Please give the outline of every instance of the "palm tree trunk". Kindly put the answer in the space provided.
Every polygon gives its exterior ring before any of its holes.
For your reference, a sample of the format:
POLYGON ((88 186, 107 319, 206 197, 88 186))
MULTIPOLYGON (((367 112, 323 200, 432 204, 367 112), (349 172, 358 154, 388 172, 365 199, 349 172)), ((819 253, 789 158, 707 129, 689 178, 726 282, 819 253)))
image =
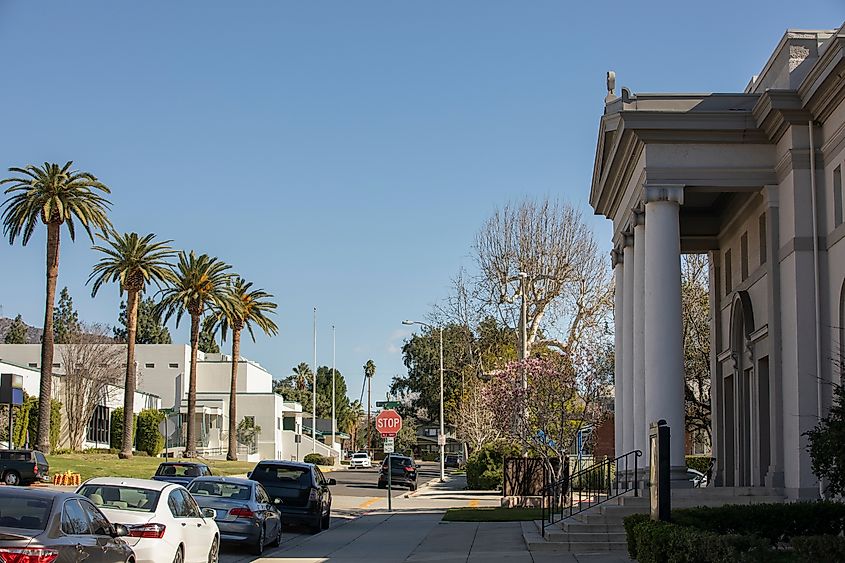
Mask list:
POLYGON ((38 427, 37 448, 45 454, 50 453, 51 448, 50 439, 52 372, 54 352, 53 315, 55 300, 58 271, 60 234, 60 223, 48 221, 47 226, 46 288, 45 318, 43 326, 41 357, 40 390, 38 412, 39 412, 38 427))
POLYGON ((135 346, 137 327, 138 301, 139 291, 129 290, 127 300, 127 355, 125 379, 124 394, 123 427, 122 448, 119 454, 120 459, 131 459, 133 455, 134 423, 134 396, 136 389, 135 346))
POLYGON ((195 417, 196 401, 196 388, 198 344, 200 328, 200 316, 197 314, 191 314, 191 359, 189 381, 187 413, 187 426, 185 450, 183 456, 189 458, 196 457, 195 417))
POLYGON ((237 385, 238 369, 240 353, 240 342, 241 330, 233 326, 232 335, 232 357, 231 380, 229 403, 228 440, 228 446, 227 461, 238 461, 237 448, 237 408, 236 404, 237 394, 237 385))

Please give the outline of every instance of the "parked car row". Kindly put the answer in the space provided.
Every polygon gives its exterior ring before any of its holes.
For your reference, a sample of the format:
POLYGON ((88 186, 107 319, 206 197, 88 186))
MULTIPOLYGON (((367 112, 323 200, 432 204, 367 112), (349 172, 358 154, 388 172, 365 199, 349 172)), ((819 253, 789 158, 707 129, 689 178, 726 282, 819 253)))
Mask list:
MULTIPOLYGON (((331 516, 331 487, 336 480, 327 478, 312 464, 284 461, 261 461, 246 479, 213 475, 207 465, 188 462, 166 462, 161 464, 152 479, 109 477, 94 478, 85 482, 73 493, 50 489, 0 488, 0 561, 17 562, 155 563, 164 562, 185 563, 218 562, 221 541, 248 545, 253 554, 260 555, 267 546, 276 547, 282 542, 282 523, 306 524, 312 533, 328 528, 331 516)), ((8 484, 24 484, 49 473, 47 468, 38 468, 40 452, 35 452, 24 462, 34 466, 29 474, 13 465, 0 465, 4 482, 8 473, 14 471, 20 478, 8 484)), ((0 451, 0 464, 5 461, 0 451)))

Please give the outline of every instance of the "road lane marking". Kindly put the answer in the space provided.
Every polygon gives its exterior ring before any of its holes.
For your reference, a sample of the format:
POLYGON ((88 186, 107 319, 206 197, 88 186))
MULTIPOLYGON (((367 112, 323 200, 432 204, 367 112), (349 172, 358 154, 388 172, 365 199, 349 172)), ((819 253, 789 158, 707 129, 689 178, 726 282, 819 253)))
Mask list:
POLYGON ((370 507, 382 499, 379 497, 373 497, 362 503, 358 508, 361 509, 366 509, 370 507))
POLYGON ((477 499, 474 499, 469 501, 468 507, 473 508, 478 507, 480 503, 481 502, 477 499))

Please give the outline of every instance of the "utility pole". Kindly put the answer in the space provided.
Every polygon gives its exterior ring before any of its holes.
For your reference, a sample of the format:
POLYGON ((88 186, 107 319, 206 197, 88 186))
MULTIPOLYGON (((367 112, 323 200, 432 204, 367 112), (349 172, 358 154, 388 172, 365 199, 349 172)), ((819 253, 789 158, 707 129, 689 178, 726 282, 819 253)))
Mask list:
POLYGON ((313 362, 312 385, 312 453, 316 453, 316 398, 317 388, 316 384, 317 364, 317 329, 316 322, 317 308, 314 306, 313 313, 313 362))
POLYGON ((335 326, 332 325, 333 348, 332 361, 332 449, 335 449, 336 439, 336 382, 336 373, 335 369, 336 363, 336 349, 335 330, 335 326))

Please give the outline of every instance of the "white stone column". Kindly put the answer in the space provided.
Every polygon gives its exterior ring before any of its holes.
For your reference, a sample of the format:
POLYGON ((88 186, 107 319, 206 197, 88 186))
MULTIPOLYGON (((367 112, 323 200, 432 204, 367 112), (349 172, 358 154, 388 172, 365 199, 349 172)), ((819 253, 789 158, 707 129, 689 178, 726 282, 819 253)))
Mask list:
POLYGON ((681 300, 679 207, 683 200, 683 185, 646 185, 644 189, 645 211, 645 386, 647 391, 645 404, 646 422, 650 424, 663 418, 670 427, 670 461, 673 481, 678 481, 677 487, 687 484, 685 462, 685 418, 681 300))
POLYGON ((648 427, 646 422, 645 399, 646 394, 645 371, 645 258, 646 254, 645 241, 645 215, 641 210, 635 210, 632 214, 632 224, 634 228, 634 242, 633 337, 633 430, 634 434, 633 448, 647 454, 648 437, 648 427))
POLYGON ((614 249, 611 253, 611 258, 615 279, 614 312, 615 331, 614 400, 614 406, 615 456, 625 454, 624 447, 623 432, 625 416, 624 411, 623 370, 623 299, 624 285, 623 260, 621 251, 614 249))
POLYGON ((623 263, 632 267, 623 268, 623 316, 622 320, 623 338, 622 346, 623 356, 622 386, 624 403, 623 412, 624 416, 623 425, 623 450, 620 455, 633 450, 633 395, 632 391, 633 377, 633 292, 634 258, 633 237, 632 233, 624 233, 623 263))

